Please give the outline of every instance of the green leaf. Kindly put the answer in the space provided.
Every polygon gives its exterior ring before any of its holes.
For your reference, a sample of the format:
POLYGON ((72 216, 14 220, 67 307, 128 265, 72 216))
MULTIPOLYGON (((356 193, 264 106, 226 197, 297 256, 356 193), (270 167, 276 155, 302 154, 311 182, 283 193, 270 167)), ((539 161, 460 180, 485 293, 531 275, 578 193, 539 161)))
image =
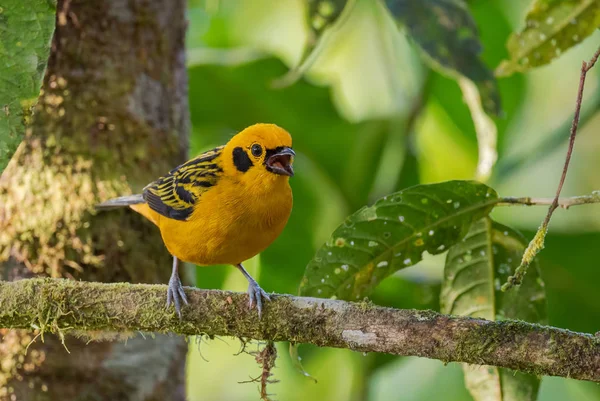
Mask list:
POLYGON ((535 67, 546 65, 566 51, 593 33, 600 25, 600 2, 596 0, 536 0, 526 17, 525 27, 521 32, 513 34, 509 39, 507 45, 511 58, 501 63, 496 71, 496 76, 506 76, 518 72, 523 72, 535 67))
POLYGON ((441 253, 458 242, 467 233, 472 222, 479 220, 490 212, 497 199, 496 191, 482 184, 472 181, 449 181, 436 184, 414 186, 379 199, 373 206, 364 207, 347 218, 345 222, 335 230, 329 241, 318 250, 313 260, 308 264, 300 288, 300 295, 338 298, 355 300, 364 297, 384 278, 403 268, 410 266, 421 260, 424 251, 434 254, 441 253))
POLYGON ((4 169, 22 138, 27 120, 38 96, 47 63, 55 20, 55 2, 47 0, 33 0, 29 1, 15 0, 5 0, 0 7, 0 172, 4 169))
MULTIPOLYGON (((515 319, 538 323, 546 323, 546 302, 544 285, 540 278, 537 265, 525 279, 521 287, 510 292, 501 292, 501 285, 519 264, 521 255, 528 243, 521 234, 486 217, 473 224, 467 236, 458 244, 450 249, 447 256, 441 295, 441 309, 443 313, 483 318, 490 320, 515 319)), ((541 380, 535 376, 500 368, 484 366, 477 367, 464 365, 466 385, 475 400, 521 401, 526 400, 535 401, 541 380)))
POLYGON ((467 78, 475 83, 480 93, 484 110, 489 114, 498 116, 501 112, 500 97, 496 81, 491 70, 481 61, 480 54, 482 49, 476 24, 463 0, 437 0, 423 1, 401 0, 385 0, 388 8, 399 24, 403 25, 412 38, 422 49, 432 63, 433 67, 454 77, 462 76, 467 78))

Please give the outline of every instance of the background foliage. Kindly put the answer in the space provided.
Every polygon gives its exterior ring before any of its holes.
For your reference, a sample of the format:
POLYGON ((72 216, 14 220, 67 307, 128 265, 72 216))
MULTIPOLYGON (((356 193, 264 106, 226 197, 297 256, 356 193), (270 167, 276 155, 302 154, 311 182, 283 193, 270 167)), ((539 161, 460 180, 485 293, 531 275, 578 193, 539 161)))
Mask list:
MULTIPOLYGON (((193 127, 192 154, 226 141, 233 133, 257 121, 278 123, 293 133, 297 174, 292 180, 295 202, 292 217, 282 236, 250 265, 267 291, 296 293, 308 263, 347 215, 385 195, 415 184, 473 178, 477 173, 478 150, 477 133, 469 106, 464 101, 456 74, 440 68, 434 51, 458 58, 456 51, 428 50, 427 35, 448 38, 448 33, 416 32, 431 26, 414 17, 396 20, 379 2, 355 0, 351 12, 339 12, 342 1, 333 1, 331 9, 319 9, 319 1, 190 1, 189 59, 190 99, 193 127), (336 17, 345 22, 336 27, 336 17)), ((508 72, 527 70, 521 61, 526 53, 509 51, 514 42, 541 34, 524 24, 525 19, 547 20, 569 12, 555 3, 539 1, 533 10, 520 0, 469 1, 467 9, 456 8, 458 2, 439 2, 440 6, 454 7, 478 28, 482 75, 501 66, 504 76, 496 81, 503 111, 495 118, 493 105, 486 107, 497 127, 498 160, 488 184, 502 195, 552 196, 563 160, 581 62, 593 53, 600 37, 592 28, 576 40, 591 38, 545 67, 530 70, 525 74, 508 72)), ((274 376, 283 382, 269 387, 277 399, 416 400, 437 399, 442 388, 445 400, 471 400, 460 366, 421 359, 371 355, 304 346, 300 349, 305 369, 319 380, 316 384, 297 373, 283 343, 274 376)), ((597 332, 600 313, 594 289, 600 275, 594 264, 600 217, 593 205, 556 214, 540 263, 545 286, 549 324, 587 332, 597 332)), ((221 398, 249 401, 258 397, 252 384, 231 385, 259 371, 251 356, 232 356, 239 349, 236 340, 204 341, 191 348, 188 368, 190 400, 221 398)), ((379 284, 369 297, 374 303, 398 307, 438 309, 445 257, 425 254, 422 262, 391 275, 379 284)), ((589 193, 600 186, 596 160, 600 145, 593 127, 600 123, 598 68, 589 75, 581 130, 575 158, 564 192, 565 196, 589 193)), ((546 377, 541 382, 539 401, 600 399, 600 390, 593 384, 546 377)), ((513 208, 496 209, 492 214, 496 221, 521 231, 529 239, 545 213, 544 208, 513 208)), ((245 290, 244 279, 229 266, 196 270, 197 286, 245 290)), ((469 25, 461 37, 473 40, 472 57, 477 57, 477 36, 469 25)), ((403 1, 389 1, 387 5, 398 14, 408 6, 403 1)), ((590 3, 582 14, 588 24, 596 24, 590 3)), ((541 43, 528 43, 528 52, 540 51, 541 43)), ((557 39, 569 36, 573 42, 573 33, 560 30, 557 39)), ((553 46, 551 34, 544 30, 548 46, 553 46)))

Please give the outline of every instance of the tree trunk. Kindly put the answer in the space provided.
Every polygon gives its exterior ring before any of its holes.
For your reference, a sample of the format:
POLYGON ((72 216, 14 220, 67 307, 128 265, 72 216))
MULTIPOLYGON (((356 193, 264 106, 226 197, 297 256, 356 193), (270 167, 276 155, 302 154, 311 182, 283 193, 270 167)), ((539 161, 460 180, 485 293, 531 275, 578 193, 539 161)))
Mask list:
MULTIPOLYGON (((58 0, 57 24, 47 71, 33 121, 24 140, 0 180, 0 263, 3 279, 12 280, 39 275, 80 280, 167 283, 172 263, 156 229, 130 210, 94 214, 93 204, 111 197, 139 190, 155 177, 168 171, 186 157, 188 127, 187 81, 185 65, 184 41, 186 24, 184 0, 58 0)), ((119 337, 90 339, 68 335, 63 339, 46 334, 38 339, 33 331, 2 330, 0 348, 0 400, 184 400, 185 339, 179 337, 130 335, 125 343, 119 337)), ((54 323, 40 315, 31 328, 54 323)))

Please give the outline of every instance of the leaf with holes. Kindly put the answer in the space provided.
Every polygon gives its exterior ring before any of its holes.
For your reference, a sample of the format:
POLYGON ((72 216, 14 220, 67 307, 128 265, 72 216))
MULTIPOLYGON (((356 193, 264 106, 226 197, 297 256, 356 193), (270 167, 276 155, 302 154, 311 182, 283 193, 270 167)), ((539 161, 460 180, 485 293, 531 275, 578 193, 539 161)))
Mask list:
POLYGON ((401 0, 385 0, 390 11, 400 25, 404 26, 406 30, 427 56, 428 61, 433 61, 432 66, 443 73, 451 75, 455 78, 462 76, 474 82, 479 91, 485 112, 492 115, 499 115, 501 111, 500 97, 497 83, 492 72, 483 62, 479 56, 482 49, 476 24, 463 0, 437 0, 423 1, 401 0))
POLYGON ((523 72, 535 67, 547 64, 575 45, 579 43, 594 32, 600 25, 600 2, 596 0, 567 0, 563 1, 551 0, 536 0, 526 17, 525 28, 520 32, 513 34, 509 39, 507 45, 510 56, 510 60, 502 62, 496 71, 496 76, 508 76, 515 72, 523 72))
MULTIPOLYGON (((484 318, 490 320, 516 319, 539 323, 546 323, 546 304, 544 285, 540 278, 537 266, 533 266, 532 272, 526 276, 521 286, 508 292, 501 292, 501 285, 518 266, 527 243, 524 237, 517 232, 486 217, 473 224, 469 232, 463 240, 449 250, 446 261, 441 297, 442 313, 484 318)), ((476 401, 490 400, 505 401, 536 400, 540 382, 539 377, 496 367, 464 365, 466 386, 476 401)))
POLYGON ((50 42, 55 22, 55 2, 47 0, 34 0, 25 2, 21 0, 4 0, 0 6, 0 173, 4 169, 10 158, 21 141, 27 119, 38 96, 47 62, 50 48, 50 42))
POLYGON ((382 198, 372 206, 364 207, 347 218, 345 222, 335 230, 329 241, 318 250, 313 260, 308 264, 300 288, 300 295, 337 298, 355 300, 366 296, 381 280, 399 270, 419 262, 424 251, 434 254, 443 252, 458 242, 468 231, 471 224, 485 216, 491 211, 497 200, 496 192, 483 184, 472 181, 450 181, 436 184, 414 186, 382 198))

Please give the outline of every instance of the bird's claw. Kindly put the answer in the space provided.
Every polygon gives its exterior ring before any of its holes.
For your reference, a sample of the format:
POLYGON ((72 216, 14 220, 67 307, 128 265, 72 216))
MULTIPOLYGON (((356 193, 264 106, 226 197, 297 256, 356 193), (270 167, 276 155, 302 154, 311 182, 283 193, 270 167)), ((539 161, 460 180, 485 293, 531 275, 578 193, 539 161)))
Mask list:
POLYGON ((248 291, 249 301, 249 306, 251 310, 254 306, 255 303, 256 305, 259 317, 260 318, 262 314, 263 297, 267 302, 271 300, 270 296, 254 281, 249 283, 248 291))
POLYGON ((187 305, 190 305, 185 294, 182 284, 178 275, 172 275, 169 281, 167 294, 167 298, 166 307, 169 308, 171 304, 174 304, 175 309, 180 319, 181 319, 181 301, 187 305))

